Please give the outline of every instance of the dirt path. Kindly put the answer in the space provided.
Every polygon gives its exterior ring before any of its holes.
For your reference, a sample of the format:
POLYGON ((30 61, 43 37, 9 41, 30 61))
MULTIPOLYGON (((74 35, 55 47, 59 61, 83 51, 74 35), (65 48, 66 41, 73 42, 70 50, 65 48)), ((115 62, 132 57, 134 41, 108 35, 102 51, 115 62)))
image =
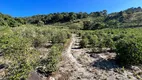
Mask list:
POLYGON ((80 62, 77 58, 82 55, 80 54, 83 52, 85 51, 83 51, 77 48, 79 48, 78 41, 79 43, 79 39, 76 38, 76 35, 73 34, 72 41, 70 45, 66 50, 63 55, 64 57, 64 62, 61 64, 63 64, 60 69, 60 71, 64 73, 65 72, 71 75, 69 75, 69 80, 76 80, 82 78, 80 77, 84 77, 84 79, 89 80, 87 78, 91 76, 93 74, 90 74, 86 67, 80 63, 80 62), (75 54, 77 55, 74 55, 75 54))
MULTIPOLYGON (((66 80, 138 80, 137 77, 135 77, 133 72, 128 70, 122 69, 120 68, 116 65, 114 60, 110 60, 108 59, 113 59, 115 57, 115 53, 104 53, 96 54, 92 53, 90 54, 87 49, 80 49, 79 46, 80 38, 73 34, 72 36, 72 40, 69 46, 63 53, 64 60, 61 63, 60 70, 59 68, 60 73, 67 74, 68 74, 68 79, 66 80)), ((64 77, 67 76, 66 74, 64 77)))
MULTIPOLYGON (((72 35, 72 39, 69 45, 62 54, 63 58, 59 65, 59 72, 58 72, 47 78, 46 77, 40 78, 40 76, 28 80, 36 80, 34 79, 41 80, 142 80, 140 77, 142 77, 142 69, 136 66, 133 66, 132 70, 128 70, 123 68, 118 67, 113 59, 116 55, 115 53, 108 53, 110 52, 95 54, 97 53, 90 53, 89 49, 83 49, 79 48, 79 43, 81 39, 74 34, 72 35)), ((38 74, 32 74, 33 77, 37 75, 38 74)), ((47 49, 45 49, 45 52, 47 52, 47 49)), ((43 49, 42 51, 44 51, 43 49)))

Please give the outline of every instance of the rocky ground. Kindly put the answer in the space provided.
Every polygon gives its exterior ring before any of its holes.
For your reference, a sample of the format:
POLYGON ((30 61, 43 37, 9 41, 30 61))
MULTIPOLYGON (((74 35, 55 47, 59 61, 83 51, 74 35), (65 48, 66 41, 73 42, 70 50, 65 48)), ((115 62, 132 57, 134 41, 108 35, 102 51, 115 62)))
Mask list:
POLYGON ((80 38, 75 35, 73 35, 72 41, 68 49, 64 52, 63 57, 64 55, 64 61, 63 61, 61 66, 60 67, 60 73, 68 74, 68 79, 65 80, 142 80, 141 75, 142 71, 141 67, 135 66, 133 66, 129 69, 127 69, 120 67, 116 64, 114 59, 116 55, 115 53, 108 53, 110 52, 102 53, 97 53, 99 54, 94 53, 90 53, 88 49, 83 49, 79 48, 79 46, 80 38))
MULTIPOLYGON (((70 44, 65 50, 62 55, 63 56, 63 60, 60 62, 59 67, 59 71, 54 73, 54 74, 47 78, 48 77, 44 77, 35 72, 31 72, 31 76, 27 79, 30 80, 142 80, 142 67, 138 66, 133 66, 129 69, 126 69, 122 67, 120 67, 116 64, 114 59, 116 55, 115 53, 111 53, 107 52, 103 53, 90 53, 90 50, 88 49, 83 49, 79 47, 80 38, 73 34, 73 36, 70 44)), ((47 47, 42 47, 44 48, 39 48, 43 54, 45 56, 41 56, 41 58, 42 58, 46 57, 46 53, 47 54, 49 50, 47 47)))

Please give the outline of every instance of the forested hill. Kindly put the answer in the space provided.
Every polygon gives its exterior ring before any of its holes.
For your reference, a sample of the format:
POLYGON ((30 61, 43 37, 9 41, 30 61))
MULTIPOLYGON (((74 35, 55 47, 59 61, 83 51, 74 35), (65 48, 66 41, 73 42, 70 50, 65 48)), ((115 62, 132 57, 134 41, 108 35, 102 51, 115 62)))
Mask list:
POLYGON ((104 28, 108 28, 127 27, 141 27, 142 23, 142 8, 140 7, 136 8, 130 8, 126 10, 109 14, 108 15, 107 10, 105 10, 98 12, 93 12, 89 13, 83 12, 77 13, 71 12, 67 13, 67 12, 60 13, 56 13, 45 15, 37 15, 29 17, 19 18, 15 18, 8 15, 3 15, 5 14, 0 13, 0 26, 7 26, 14 27, 19 26, 25 24, 32 24, 42 26, 40 25, 45 25, 57 23, 61 23, 60 24, 68 22, 71 24, 76 24, 73 27, 73 28, 89 30, 100 29, 104 28))

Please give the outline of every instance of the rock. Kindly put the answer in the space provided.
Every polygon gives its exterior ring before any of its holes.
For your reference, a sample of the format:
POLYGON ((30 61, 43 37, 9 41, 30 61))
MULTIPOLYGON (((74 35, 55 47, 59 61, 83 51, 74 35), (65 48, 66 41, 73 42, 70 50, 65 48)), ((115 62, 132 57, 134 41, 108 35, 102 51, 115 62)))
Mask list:
POLYGON ((48 80, 55 80, 55 78, 51 77, 50 76, 48 80))
POLYGON ((0 80, 1 80, 1 78, 6 76, 6 70, 4 69, 0 69, 0 80))
POLYGON ((131 66, 131 69, 135 71, 141 71, 141 69, 139 67, 135 66, 131 66))

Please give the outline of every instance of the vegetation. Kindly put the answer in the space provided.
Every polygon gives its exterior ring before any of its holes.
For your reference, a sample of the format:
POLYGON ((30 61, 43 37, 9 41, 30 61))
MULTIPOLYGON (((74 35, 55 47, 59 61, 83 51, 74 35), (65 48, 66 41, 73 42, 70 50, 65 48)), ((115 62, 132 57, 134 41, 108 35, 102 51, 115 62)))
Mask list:
POLYGON ((42 73, 47 76, 51 74, 53 72, 57 71, 58 69, 57 64, 58 66, 58 64, 61 59, 61 55, 63 46, 62 48, 61 45, 58 45, 56 44, 51 47, 51 51, 49 53, 48 57, 45 59, 44 59, 40 62, 42 67, 39 67, 38 70, 41 74, 42 73))
POLYGON ((87 48, 88 43, 88 39, 86 38, 82 39, 80 42, 80 46, 83 48, 87 48))
MULTIPOLYGON (((97 53, 101 52, 110 51, 114 52, 117 54, 116 59, 118 63, 122 66, 128 66, 141 64, 142 60, 142 40, 141 42, 142 36, 142 27, 141 29, 142 23, 142 15, 141 17, 142 12, 142 8, 138 7, 139 8, 130 8, 126 10, 119 12, 109 14, 108 15, 106 10, 100 11, 101 12, 81 13, 83 12, 77 13, 72 13, 74 12, 66 13, 56 13, 45 15, 37 15, 30 17, 20 18, 16 18, 0 13, 0 56, 2 60, 0 60, 0 65, 3 64, 8 66, 4 67, 7 72, 5 77, 4 78, 4 79, 9 80, 18 80, 23 79, 21 80, 27 79, 28 76, 31 71, 36 69, 41 73, 46 76, 48 76, 54 72, 58 71, 58 65, 61 59, 61 55, 64 48, 66 48, 69 43, 71 36, 71 34, 78 34, 79 37, 81 37, 80 46, 82 48, 89 48, 91 49, 93 53, 97 53), (52 45, 49 48, 49 52, 46 58, 41 58, 42 53, 37 49, 47 43, 52 45)), ((48 46, 44 46, 45 48, 48 46)))
MULTIPOLYGON (((5 78, 7 79, 14 80, 26 79, 31 71, 35 69, 36 67, 40 65, 40 58, 39 56, 41 55, 39 51, 36 48, 41 46, 43 43, 50 42, 46 40, 49 40, 55 37, 58 33, 63 35, 60 35, 60 36, 62 39, 59 38, 59 41, 55 43, 60 45, 59 47, 55 45, 52 46, 51 51, 47 60, 52 63, 46 63, 46 65, 51 65, 47 67, 46 67, 50 72, 53 71, 55 71, 56 66, 54 66, 57 62, 56 61, 59 61, 58 59, 59 59, 57 55, 60 55, 62 51, 62 48, 58 48, 64 45, 59 44, 67 40, 64 39, 69 39, 70 37, 70 33, 66 31, 62 31, 57 29, 53 29, 56 31, 52 32, 54 30, 49 28, 32 27, 32 26, 25 27, 21 26, 23 27, 8 28, 10 27, 2 27, 0 30, 0 35, 1 33, 0 40, 0 46, 1 54, 3 58, 3 61, 1 62, 0 63, 8 65, 7 69, 6 67, 8 73, 7 74, 5 78), (57 60, 55 61, 55 59, 57 59, 57 60), (55 36, 52 36, 53 35, 55 36)), ((56 40, 58 40, 57 38, 56 40)))
POLYGON ((117 56, 119 64, 124 65, 128 65, 126 66, 133 65, 141 64, 142 60, 142 50, 141 52, 142 48, 141 42, 142 44, 141 39, 142 38, 138 39, 130 39, 126 41, 127 40, 120 40, 117 44, 116 48, 117 56))
POLYGON ((141 34, 142 28, 128 28, 126 29, 105 29, 92 31, 88 31, 80 32, 80 34, 82 37, 82 41, 80 42, 81 46, 82 47, 86 47, 86 45, 88 45, 90 49, 91 48, 93 52, 100 52, 108 50, 111 51, 116 52, 117 54, 116 58, 118 63, 122 66, 127 66, 141 64, 141 59, 142 61, 141 56, 142 58, 141 53, 142 53, 141 50, 141 42, 142 44, 141 39, 142 39, 141 34))
POLYGON ((89 13, 82 12, 76 13, 72 12, 66 13, 56 13, 45 15, 37 15, 29 17, 18 18, 14 18, 8 15, 3 15, 5 14, 0 13, 0 26, 5 26, 16 27, 25 24, 34 24, 38 26, 49 25, 49 24, 62 23, 60 24, 64 23, 69 22, 71 26, 69 26, 69 28, 78 29, 89 30, 93 30, 107 28, 116 28, 120 27, 124 28, 133 27, 140 27, 142 25, 141 20, 142 22, 142 15, 141 17, 142 12, 142 8, 141 7, 133 8, 133 7, 126 10, 109 14, 108 15, 106 10, 105 10, 98 12, 92 12, 88 14, 89 13))

